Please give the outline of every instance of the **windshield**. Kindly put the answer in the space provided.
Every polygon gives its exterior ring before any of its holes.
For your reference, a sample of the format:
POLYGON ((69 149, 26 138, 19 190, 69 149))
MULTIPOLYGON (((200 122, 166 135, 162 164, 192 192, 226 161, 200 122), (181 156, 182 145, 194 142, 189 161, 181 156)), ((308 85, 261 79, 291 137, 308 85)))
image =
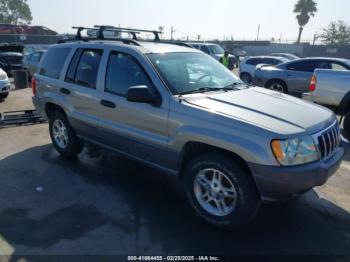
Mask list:
POLYGON ((149 58, 171 90, 175 94, 187 93, 193 91, 202 89, 205 91, 219 90, 224 88, 233 87, 241 89, 246 87, 236 76, 216 60, 202 53, 165 53, 163 54, 148 54, 149 58))
POLYGON ((225 51, 221 46, 217 45, 210 45, 209 48, 210 49, 212 53, 217 54, 224 54, 225 51))

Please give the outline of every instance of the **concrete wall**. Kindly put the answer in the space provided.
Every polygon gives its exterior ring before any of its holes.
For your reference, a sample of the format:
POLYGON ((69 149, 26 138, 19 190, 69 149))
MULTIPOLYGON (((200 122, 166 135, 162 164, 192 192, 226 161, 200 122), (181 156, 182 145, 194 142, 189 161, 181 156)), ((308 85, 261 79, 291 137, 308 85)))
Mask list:
POLYGON ((272 53, 290 53, 295 54, 299 56, 302 56, 303 52, 303 45, 291 44, 283 44, 271 43, 271 44, 263 46, 252 46, 246 45, 242 46, 242 50, 243 50, 250 56, 262 55, 266 55, 272 53))

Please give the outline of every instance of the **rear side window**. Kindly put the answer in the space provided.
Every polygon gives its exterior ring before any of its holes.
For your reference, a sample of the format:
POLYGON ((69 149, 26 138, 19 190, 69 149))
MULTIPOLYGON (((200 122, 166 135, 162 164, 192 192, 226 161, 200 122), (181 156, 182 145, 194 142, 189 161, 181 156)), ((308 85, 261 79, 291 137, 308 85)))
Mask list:
POLYGON ((251 65, 255 65, 255 66, 262 63, 262 59, 260 58, 250 58, 252 59, 248 59, 246 62, 246 64, 251 65))
POLYGON ((102 50, 90 49, 78 49, 74 55, 72 59, 69 67, 67 72, 65 80, 68 82, 75 83, 86 87, 95 89, 96 87, 98 72, 103 52, 102 50))
POLYGON ((56 79, 59 79, 61 70, 62 70, 63 65, 71 49, 69 48, 52 48, 47 52, 44 58, 39 74, 45 76, 56 79))
POLYGON ((262 61, 263 64, 276 65, 280 64, 283 62, 277 59, 269 58, 264 58, 262 61))
POLYGON ((333 62, 331 64, 331 69, 338 70, 348 70, 345 66, 339 63, 333 62))
POLYGON ((119 53, 111 53, 109 60, 106 74, 106 78, 105 91, 116 95, 125 96, 129 87, 134 86, 145 85, 151 88, 152 83, 139 63, 131 56, 127 54, 119 53))

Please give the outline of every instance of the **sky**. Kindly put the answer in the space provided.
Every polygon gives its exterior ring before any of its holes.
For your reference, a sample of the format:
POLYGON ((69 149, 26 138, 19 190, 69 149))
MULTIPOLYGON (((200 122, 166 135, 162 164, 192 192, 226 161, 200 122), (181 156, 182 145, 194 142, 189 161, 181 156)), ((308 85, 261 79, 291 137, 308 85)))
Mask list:
MULTIPOLYGON (((230 38, 237 40, 253 40, 257 38, 258 25, 260 24, 259 40, 281 39, 281 41, 295 41, 298 34, 298 25, 293 10, 296 0, 175 0, 171 1, 165 0, 56 0, 28 0, 33 16, 32 24, 46 26, 60 33, 68 33, 72 32, 71 26, 92 26, 96 24, 100 24, 151 29, 156 29, 160 26, 164 26, 165 37, 169 37, 172 25, 175 30, 173 38, 184 38, 188 37, 192 40, 196 39, 199 34, 203 40, 230 38)), ((350 0, 315 0, 318 4, 318 12, 305 28, 302 40, 312 40, 315 33, 319 33, 332 21, 341 19, 350 24, 350 18, 349 14, 350 0)))

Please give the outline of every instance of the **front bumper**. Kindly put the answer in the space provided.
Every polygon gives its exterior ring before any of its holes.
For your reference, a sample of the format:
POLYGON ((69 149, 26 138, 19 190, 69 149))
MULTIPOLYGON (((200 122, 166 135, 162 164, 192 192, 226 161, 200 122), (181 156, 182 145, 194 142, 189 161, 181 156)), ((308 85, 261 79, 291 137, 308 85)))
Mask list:
POLYGON ((258 189, 263 200, 274 201, 280 201, 287 200, 303 193, 311 189, 316 186, 320 186, 326 183, 326 182, 339 168, 343 157, 348 147, 348 142, 342 138, 342 142, 331 158, 326 161, 320 161, 304 165, 288 167, 276 166, 267 166, 249 163, 248 164, 252 173, 258 189))
POLYGON ((8 79, 4 79, 6 80, 0 80, 0 94, 5 94, 9 93, 10 89, 10 83, 8 79))

